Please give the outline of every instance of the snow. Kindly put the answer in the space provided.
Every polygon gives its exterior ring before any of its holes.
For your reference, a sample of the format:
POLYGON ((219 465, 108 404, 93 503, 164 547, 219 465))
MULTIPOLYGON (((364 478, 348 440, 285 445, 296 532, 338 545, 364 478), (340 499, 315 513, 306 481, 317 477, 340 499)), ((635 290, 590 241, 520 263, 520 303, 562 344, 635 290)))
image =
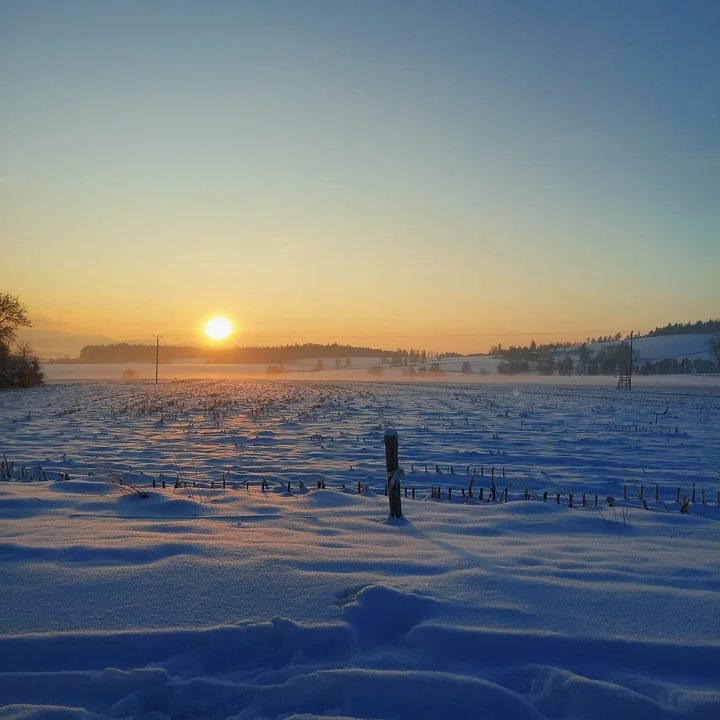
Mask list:
POLYGON ((623 393, 610 388, 514 384, 482 385, 205 380, 160 383, 118 382, 63 383, 0 395, 0 450, 13 465, 13 480, 0 482, 0 718, 478 718, 716 718, 720 712, 720 506, 716 505, 720 460, 720 405, 717 388, 642 388, 623 393), (388 520, 383 439, 387 430, 397 430, 404 486, 416 496, 402 497, 404 518, 388 520), (487 503, 492 475, 500 492, 508 486, 509 503, 487 503), (149 491, 147 500, 111 484, 119 477, 149 491), (683 515, 675 494, 690 498, 695 483, 696 500, 683 515), (462 498, 474 471, 473 499, 462 498), (430 499, 430 487, 441 486, 441 500, 430 499))
MULTIPOLYGON (((674 357, 679 360, 689 357, 691 359, 699 358, 704 359, 713 359, 710 349, 710 342, 715 336, 711 333, 690 333, 655 337, 637 338, 633 339, 633 350, 637 357, 637 362, 648 360, 656 361, 674 357)), ((604 347, 616 345, 618 343, 603 343, 587 346, 591 349, 596 351, 604 347)))

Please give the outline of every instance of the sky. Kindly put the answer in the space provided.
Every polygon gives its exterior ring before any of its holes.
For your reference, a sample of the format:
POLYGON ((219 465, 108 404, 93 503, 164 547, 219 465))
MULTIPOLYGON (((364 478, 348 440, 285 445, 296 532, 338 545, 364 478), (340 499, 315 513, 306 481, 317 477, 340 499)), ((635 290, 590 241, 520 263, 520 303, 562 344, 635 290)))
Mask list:
POLYGON ((530 340, 575 338, 720 316, 720 4, 715 0, 606 2, 363 0, 243 2, 0 0, 0 290, 21 296, 33 318, 36 349, 77 351, 88 342, 148 339, 161 332, 164 342, 202 342, 201 326, 212 315, 225 315, 237 325, 229 344, 272 344, 310 341, 471 352, 530 340))

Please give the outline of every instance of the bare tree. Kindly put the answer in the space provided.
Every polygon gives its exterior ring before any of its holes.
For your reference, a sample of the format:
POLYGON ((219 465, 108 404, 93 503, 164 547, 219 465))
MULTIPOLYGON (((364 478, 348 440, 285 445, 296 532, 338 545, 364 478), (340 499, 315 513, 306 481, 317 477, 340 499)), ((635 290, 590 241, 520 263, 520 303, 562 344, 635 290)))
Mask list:
POLYGON ((17 353, 20 357, 23 363, 29 363, 34 356, 34 350, 29 342, 24 342, 16 345, 16 349, 17 353))
POLYGON ((31 323, 27 315, 27 308, 19 299, 19 298, 8 293, 0 292, 0 343, 8 346, 11 342, 15 340, 16 332, 19 327, 30 327, 31 323))
POLYGON ((720 366, 720 333, 711 339, 709 344, 710 350, 715 356, 718 366, 720 366))

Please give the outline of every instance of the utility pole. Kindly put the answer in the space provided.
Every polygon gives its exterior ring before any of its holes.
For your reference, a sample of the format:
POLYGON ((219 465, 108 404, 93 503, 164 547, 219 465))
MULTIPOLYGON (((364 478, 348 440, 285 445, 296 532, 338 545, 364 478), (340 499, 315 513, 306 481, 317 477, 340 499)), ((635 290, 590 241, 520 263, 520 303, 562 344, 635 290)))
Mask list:
POLYGON ((156 337, 156 352, 155 383, 156 385, 158 382, 158 377, 159 355, 159 339, 164 336, 158 334, 153 336, 156 337))
POLYGON ((633 357, 633 337, 634 331, 631 331, 630 336, 630 351, 629 374, 629 389, 632 389, 632 379, 633 357))

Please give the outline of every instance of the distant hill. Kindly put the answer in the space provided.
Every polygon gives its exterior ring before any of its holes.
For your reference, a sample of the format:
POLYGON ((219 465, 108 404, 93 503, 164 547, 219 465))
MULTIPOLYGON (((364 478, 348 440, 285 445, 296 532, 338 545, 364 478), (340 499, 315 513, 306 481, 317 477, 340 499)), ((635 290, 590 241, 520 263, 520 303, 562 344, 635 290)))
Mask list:
MULTIPOLYGON (((712 333, 683 333, 679 334, 636 338, 633 342, 633 367, 635 372, 646 375, 667 374, 702 374, 715 373, 719 371, 717 359, 710 347, 711 340, 716 336, 712 333)), ((575 372, 582 374, 596 374, 593 370, 593 357, 611 357, 613 361, 606 365, 606 370, 626 369, 629 358, 629 344, 626 340, 622 344, 613 342, 584 345, 591 358, 583 360, 581 347, 569 351, 575 362, 575 372)))
MULTIPOLYGON (((496 370, 502 374, 518 374, 535 371, 541 374, 590 375, 614 374, 627 370, 630 359, 629 337, 621 340, 618 333, 612 337, 606 337, 594 342, 537 345, 533 342, 528 346, 503 348, 499 347, 493 348, 495 357, 502 358, 496 370)), ((676 334, 666 334, 666 329, 661 329, 660 334, 633 338, 633 367, 635 372, 646 375, 665 374, 712 374, 719 373, 718 358, 711 349, 711 342, 717 335, 712 332, 687 332, 688 327, 715 327, 716 320, 707 322, 683 325, 683 332, 676 334)))

